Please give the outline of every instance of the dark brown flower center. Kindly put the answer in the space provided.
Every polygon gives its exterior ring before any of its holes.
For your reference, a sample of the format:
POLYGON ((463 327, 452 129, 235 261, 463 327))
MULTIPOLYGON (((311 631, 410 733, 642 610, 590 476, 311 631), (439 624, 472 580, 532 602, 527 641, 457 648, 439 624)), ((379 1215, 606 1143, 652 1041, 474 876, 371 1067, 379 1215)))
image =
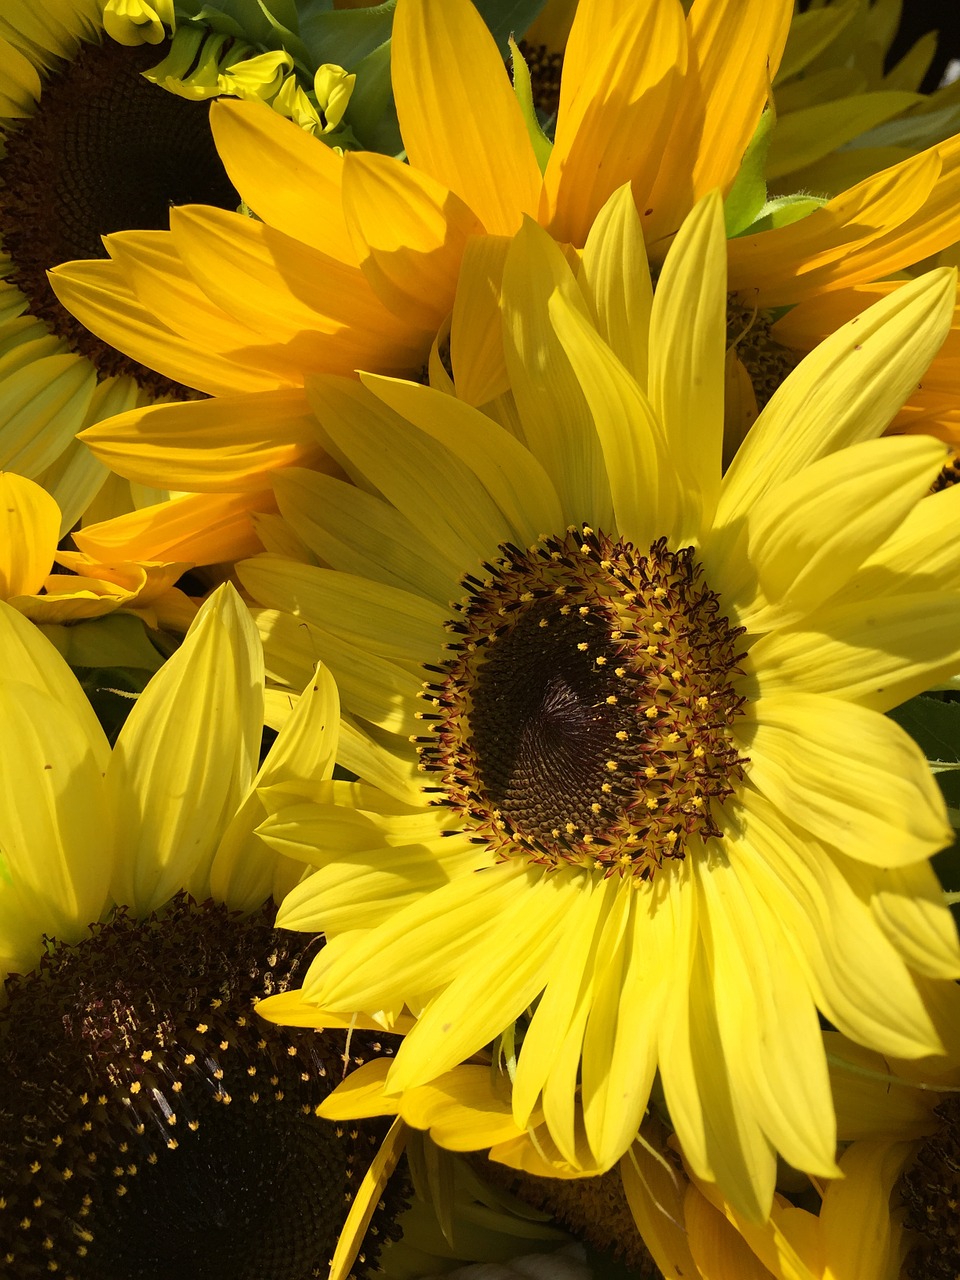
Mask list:
POLYGON ((738 659, 735 630, 720 613, 717 597, 703 582, 691 548, 674 553, 660 540, 645 554, 583 526, 524 551, 508 545, 484 578, 466 578, 468 593, 450 627, 459 637, 422 692, 436 709, 422 714, 433 732, 417 740, 422 769, 440 774, 439 801, 454 807, 502 857, 521 855, 548 865, 577 864, 649 877, 665 858, 683 857, 689 836, 719 836, 716 808, 732 791, 743 764, 730 740, 729 727, 742 702, 730 684, 738 659))
POLYGON ((126 357, 90 333, 57 302, 45 272, 64 261, 105 257, 101 236, 125 229, 167 229, 171 205, 198 202, 233 209, 240 202, 217 154, 209 126, 209 102, 192 102, 149 83, 139 72, 156 63, 163 50, 153 46, 131 49, 106 40, 102 46, 85 45, 71 62, 45 80, 36 114, 9 128, 0 167, 0 240, 14 267, 8 278, 26 295, 29 310, 79 354, 91 360, 102 377, 129 374, 154 395, 185 394, 184 389, 126 357))
MULTIPOLYGON (((76 946, 53 946, 37 972, 8 982, 9 1002, 0 1015, 0 1273, 24 1280, 54 1274, 66 1280, 302 1280, 325 1275, 351 1200, 381 1141, 383 1127, 367 1121, 346 1128, 317 1118, 315 1109, 342 1077, 346 1062, 343 1036, 271 1026, 255 1016, 257 999, 298 983, 316 946, 272 927, 272 907, 242 920, 214 903, 197 906, 182 898, 162 913, 136 923, 122 914, 76 946)), ((359 1276, 366 1275, 404 1202, 395 1187, 377 1212, 359 1276)), ((350 1043, 351 1062, 393 1050, 375 1037, 354 1034, 350 1043)))
POLYGON ((912 1280, 955 1280, 960 1273, 960 1135, 960 1096, 952 1094, 935 1109, 941 1123, 938 1132, 926 1139, 913 1162, 901 1176, 899 1187, 907 1209, 905 1225, 913 1235, 913 1244, 904 1272, 912 1280))

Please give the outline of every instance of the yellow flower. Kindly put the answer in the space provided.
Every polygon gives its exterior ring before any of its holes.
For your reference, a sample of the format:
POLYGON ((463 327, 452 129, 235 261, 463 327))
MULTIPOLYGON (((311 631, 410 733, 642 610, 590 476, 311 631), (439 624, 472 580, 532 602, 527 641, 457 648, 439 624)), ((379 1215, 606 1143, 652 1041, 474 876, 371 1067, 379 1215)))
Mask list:
POLYGON ((388 1078, 393 1093, 423 1084, 503 1035, 518 1044, 512 1114, 523 1128, 537 1107, 569 1166, 609 1168, 633 1142, 656 1070, 689 1162, 752 1218, 768 1212, 777 1153, 821 1177, 834 1174, 833 1116, 815 1008, 857 1040, 903 1057, 937 1052, 941 1042, 924 1001, 960 969, 955 931, 927 857, 951 838, 940 795, 915 745, 882 713, 958 665, 956 491, 922 500, 946 453, 937 440, 877 438, 943 340, 953 308, 955 277, 943 269, 905 286, 813 352, 770 401, 729 470, 721 477, 725 297, 723 224, 716 194, 700 203, 678 233, 652 297, 639 216, 626 186, 602 209, 575 277, 561 250, 530 222, 510 245, 504 276, 504 341, 513 394, 484 414, 439 389, 378 377, 317 379, 311 390, 328 446, 357 486, 302 470, 277 479, 280 505, 305 552, 298 560, 270 554, 237 566, 254 600, 308 624, 365 747, 343 760, 363 781, 331 784, 328 804, 279 812, 262 828, 266 839, 323 868, 287 896, 279 918, 287 929, 324 929, 330 941, 303 984, 303 1016, 417 1013, 388 1078))
MULTIPOLYGON (((660 259, 694 201, 714 187, 730 190, 766 102, 770 70, 779 60, 793 8, 786 0, 699 0, 686 19, 678 0, 655 0, 636 8, 582 0, 568 42, 555 142, 548 143, 521 108, 495 45, 470 0, 398 0, 392 59, 395 98, 409 164, 368 152, 337 157, 256 104, 216 104, 211 113, 217 144, 230 176, 259 221, 200 207, 173 211, 170 234, 108 237, 109 262, 62 266, 52 277, 60 300, 105 340, 214 400, 127 413, 83 436, 94 452, 125 476, 202 493, 264 488, 281 454, 309 466, 303 384, 317 373, 367 371, 419 378, 441 329, 460 397, 481 406, 506 387, 499 337, 498 291, 506 242, 526 215, 539 221, 557 241, 581 249, 600 209, 613 190, 630 181, 652 257, 660 259), (454 298, 460 275, 479 282, 468 313, 454 298), (254 414, 262 427, 257 437, 245 425, 254 414)), ((760 307, 781 306, 884 276, 935 251, 960 235, 960 140, 852 188, 798 223, 730 241, 731 284, 745 319, 730 335, 740 338, 760 307)), ((153 557, 165 533, 146 528, 128 554, 153 557)))
MULTIPOLYGON (((20 1278, 57 1271, 72 1276, 244 1273, 275 1280, 325 1267, 352 1199, 373 1231, 364 1245, 367 1275, 404 1202, 403 1182, 385 1189, 374 1181, 396 1161, 396 1138, 382 1125, 339 1126, 316 1119, 315 1108, 343 1072, 343 1036, 267 1032, 251 1011, 258 997, 294 984, 314 947, 275 929, 273 903, 302 873, 302 865, 278 858, 254 835, 270 793, 312 795, 332 771, 338 719, 337 693, 328 674, 318 671, 258 770, 263 714, 263 657, 250 617, 232 587, 222 587, 203 605, 185 641, 138 697, 112 751, 73 675, 46 638, 14 609, 0 603, 0 784, 2 788, 0 906, 0 1071, 4 1100, 0 1123, 0 1270, 20 1278)), ((383 1036, 351 1038, 354 1061, 385 1051, 383 1036)))

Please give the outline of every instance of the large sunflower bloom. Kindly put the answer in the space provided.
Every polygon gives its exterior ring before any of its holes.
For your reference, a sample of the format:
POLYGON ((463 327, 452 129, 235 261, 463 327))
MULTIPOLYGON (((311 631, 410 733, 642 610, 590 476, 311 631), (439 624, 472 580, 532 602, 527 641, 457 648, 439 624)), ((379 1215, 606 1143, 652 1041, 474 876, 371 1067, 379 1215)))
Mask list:
MULTIPOLYGON (((697 0, 686 18, 679 0, 649 0, 625 6, 598 0, 580 2, 567 46, 555 140, 549 144, 523 111, 492 39, 469 0, 398 0, 391 71, 408 164, 373 154, 334 155, 264 108, 245 103, 215 105, 211 121, 226 169, 259 221, 203 207, 174 210, 169 233, 109 237, 109 262, 65 265, 52 275, 62 302, 105 340, 183 383, 211 393, 213 401, 130 412, 83 436, 97 455, 128 477, 204 493, 263 489, 272 470, 303 457, 313 444, 304 424, 303 382, 319 372, 370 371, 419 377, 436 335, 450 317, 449 354, 460 397, 480 406, 504 390, 505 374, 499 340, 498 289, 506 243, 525 215, 538 220, 558 242, 582 248, 600 209, 614 190, 629 180, 652 255, 660 260, 687 211, 709 189, 730 190, 766 102, 770 72, 779 62, 793 7, 787 0, 697 0), (468 310, 454 301, 460 273, 483 281, 468 310)), ((797 224, 730 241, 731 286, 743 296, 732 336, 740 336, 760 307, 781 306, 895 271, 960 237, 960 142, 953 142, 856 186, 797 224)), ((144 528, 128 554, 155 558, 157 535, 144 528)))
POLYGON ((722 479, 725 254, 719 197, 708 197, 682 226, 652 299, 638 213, 626 187, 605 207, 584 249, 579 285, 559 248, 531 222, 511 245, 504 276, 504 337, 514 400, 499 406, 512 431, 435 388, 376 377, 319 380, 314 392, 327 443, 357 485, 295 472, 282 487, 293 531, 329 568, 267 554, 237 567, 255 600, 309 622, 368 750, 355 788, 333 783, 329 804, 271 818, 268 838, 324 866, 285 899, 284 927, 325 930, 331 941, 304 981, 300 1016, 397 1013, 405 1003, 420 1017, 392 1067, 388 1087, 398 1093, 449 1069, 504 1033, 521 1041, 512 1106, 522 1127, 539 1106, 561 1155, 573 1167, 610 1167, 634 1140, 656 1069, 690 1164, 754 1217, 769 1209, 776 1154, 825 1177, 835 1172, 833 1121, 816 1008, 856 1040, 906 1057, 940 1050, 931 1011, 960 966, 956 935, 927 859, 950 835, 940 796, 916 747, 881 713, 958 665, 956 492, 923 500, 945 450, 932 438, 876 439, 947 333, 956 280, 944 269, 906 286, 818 349, 783 384, 722 479))
MULTIPOLYGON (((346 1199, 355 1194, 360 1241, 372 1213, 382 1240, 403 1204, 399 1188, 387 1193, 387 1211, 376 1209, 397 1147, 386 1126, 342 1128, 316 1120, 314 1110, 343 1070, 343 1038, 266 1036, 251 1010, 258 997, 294 983, 308 956, 301 942, 275 929, 272 897, 297 880, 303 867, 276 856, 253 832, 266 811, 256 789, 277 783, 307 796, 331 773, 339 706, 330 675, 318 671, 257 773, 263 714, 263 655, 249 616, 231 587, 223 587, 205 603, 183 645, 140 694, 112 751, 75 678, 48 640, 14 609, 0 603, 0 755, 2 876, 0 880, 0 1269, 23 1280, 57 1273, 80 1280, 133 1275, 253 1275, 266 1280, 315 1275, 326 1265, 346 1216, 346 1199)), ((384 1049, 383 1039, 360 1036, 350 1050, 357 1060, 384 1049)), ((378 1246, 371 1236, 361 1276, 375 1263, 378 1246)))

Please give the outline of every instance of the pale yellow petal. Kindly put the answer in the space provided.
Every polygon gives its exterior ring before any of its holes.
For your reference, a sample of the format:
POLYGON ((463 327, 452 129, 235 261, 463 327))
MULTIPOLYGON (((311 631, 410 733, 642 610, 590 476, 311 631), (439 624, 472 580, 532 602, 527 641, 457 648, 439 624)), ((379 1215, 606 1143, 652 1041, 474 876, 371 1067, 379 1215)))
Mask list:
POLYGON ((942 797, 920 749, 893 720, 851 703, 803 691, 765 697, 750 705, 734 729, 737 742, 749 762, 746 772, 751 786, 818 839, 865 863, 881 867, 903 867, 928 857, 951 842, 951 831, 942 797))
POLYGON ((261 646, 251 619, 232 587, 224 585, 205 603, 182 646, 165 664, 137 700, 118 738, 107 774, 107 786, 124 838, 124 858, 118 867, 114 895, 140 916, 158 908, 182 887, 201 900, 209 895, 209 868, 223 830, 251 785, 261 737, 263 675, 261 646))

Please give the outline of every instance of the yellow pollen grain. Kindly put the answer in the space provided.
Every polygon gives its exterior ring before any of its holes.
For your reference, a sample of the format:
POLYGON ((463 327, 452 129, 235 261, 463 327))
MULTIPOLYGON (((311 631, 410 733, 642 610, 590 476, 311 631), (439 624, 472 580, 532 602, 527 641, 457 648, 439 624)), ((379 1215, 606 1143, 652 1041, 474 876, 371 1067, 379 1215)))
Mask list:
POLYGON ((541 618, 538 624, 540 628, 546 628, 549 624, 547 618, 541 618))
POLYGON ((656 719, 658 714, 658 710, 654 705, 646 709, 644 713, 646 718, 650 720, 656 719))
POLYGON ((609 705, 616 705, 618 701, 617 695, 609 695, 606 699, 606 703, 609 705))
POLYGON ((709 705, 709 699, 705 696, 700 695, 696 700, 696 704, 699 710, 703 711, 707 709, 709 705))
POLYGON ((585 652, 588 648, 588 642, 582 642, 577 644, 577 649, 581 652, 585 652))
POLYGON ((529 590, 521 593, 520 597, 521 602, 531 602, 534 598, 533 592, 529 590))
POLYGON ((673 732, 667 735, 666 741, 672 744, 674 744, 680 740, 680 736, 677 732, 673 732))
POLYGON ((599 666, 606 665, 607 661, 607 657, 600 655, 595 660, 595 664, 599 666))
POLYGON ((667 832, 665 837, 670 844, 676 843, 678 836, 676 832, 671 830, 667 832))
POLYGON ((616 667, 615 670, 615 675, 620 678, 623 678, 626 674, 626 669, 623 667, 616 667))
POLYGON ((682 677, 682 672, 679 670, 674 670, 671 674, 671 678, 676 681, 679 681, 682 677))
POLYGON ((612 772, 618 770, 618 763, 614 760, 608 760, 604 763, 607 770, 612 772))
POLYGON ((649 779, 654 779, 656 776, 656 771, 655 767, 651 766, 647 766, 644 771, 645 776, 649 779))
POLYGON ((566 585, 559 585, 554 590, 554 594, 558 596, 565 596, 567 591, 566 585))
POLYGON ((652 798, 647 799, 645 803, 648 810, 652 811, 657 809, 658 805, 658 799, 650 797, 652 798))
POLYGON ((594 841, 594 836, 589 833, 585 833, 583 837, 583 845, 591 845, 594 841))
POLYGON ((610 793, 612 790, 611 784, 605 781, 601 786, 601 791, 604 793, 610 793))
POLYGON ((618 741, 626 741, 628 738, 628 733, 624 730, 620 730, 615 735, 618 741))
POLYGON ((565 830, 567 834, 571 835, 576 832, 576 826, 571 822, 565 823, 565 830))
POLYGON ((144 1050, 141 1054, 141 1060, 145 1063, 149 1062, 152 1058, 153 1054, 152 1050, 144 1050))
POLYGON ((701 746, 696 746, 693 751, 693 756, 696 758, 702 758, 705 754, 705 749, 701 746))
POLYGON ((571 614, 571 605, 563 605, 560 609, 560 614, 564 616, 571 614))

